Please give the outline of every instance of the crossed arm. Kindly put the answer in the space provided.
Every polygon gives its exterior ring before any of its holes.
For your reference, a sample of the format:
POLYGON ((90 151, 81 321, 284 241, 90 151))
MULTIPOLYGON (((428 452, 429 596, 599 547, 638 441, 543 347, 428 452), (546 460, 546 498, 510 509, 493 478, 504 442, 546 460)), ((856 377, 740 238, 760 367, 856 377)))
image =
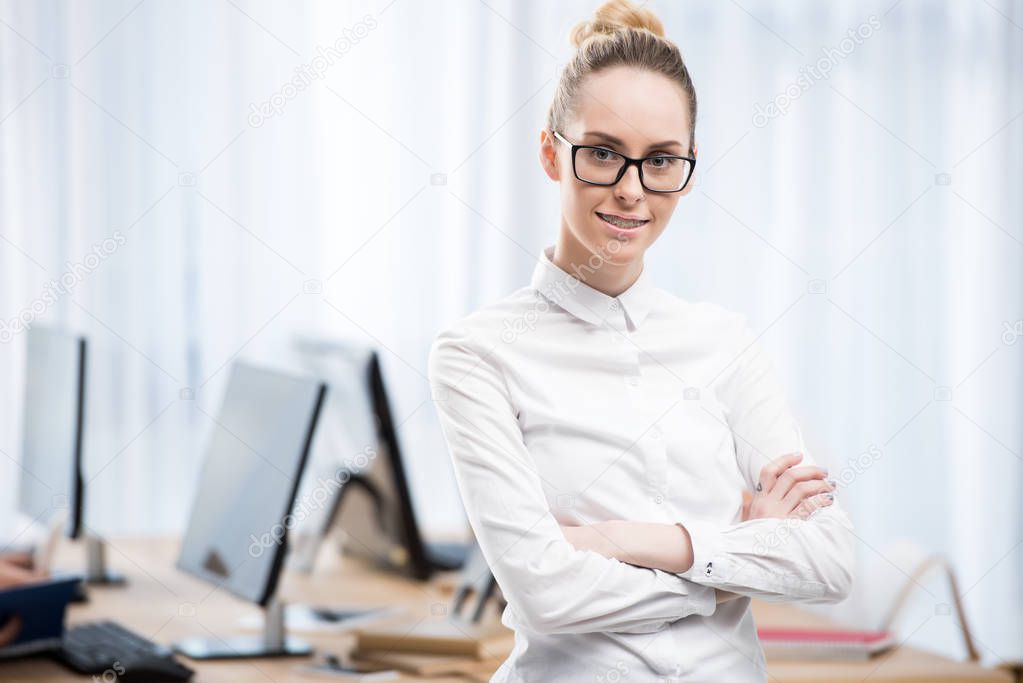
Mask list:
MULTIPOLYGON (((683 528, 672 525, 633 526, 630 522, 610 522, 590 527, 562 528, 549 509, 538 472, 525 446, 502 372, 468 333, 450 330, 436 337, 429 354, 429 380, 467 515, 481 549, 520 626, 539 633, 652 632, 688 615, 712 615, 718 602, 742 595, 758 595, 769 599, 838 600, 849 591, 848 533, 851 529, 843 513, 826 518, 837 507, 828 502, 811 518, 787 517, 780 514, 787 504, 808 514, 813 500, 823 501, 833 488, 817 468, 778 467, 776 482, 751 500, 746 521, 721 527, 702 520, 681 520, 683 528), (781 538, 779 544, 756 544, 757 534, 781 538)), ((751 491, 757 488, 753 464, 766 453, 803 451, 801 439, 784 405, 747 391, 746 403, 734 401, 729 419, 737 436, 736 456, 751 491), (781 426, 764 429, 757 422, 781 426), (757 435, 748 441, 741 433, 757 435)), ((727 375, 721 389, 729 390, 727 375)))
POLYGON ((430 350, 429 367, 431 386, 466 512, 481 550, 512 610, 505 614, 528 631, 547 634, 599 632, 652 633, 679 619, 695 614, 712 615, 716 606, 716 590, 659 569, 636 566, 586 550, 577 549, 567 540, 549 508, 537 470, 527 450, 500 369, 479 352, 471 339, 449 330, 438 337, 430 350))
MULTIPOLYGON (((685 523, 671 524, 611 520, 589 525, 561 527, 566 539, 579 550, 591 550, 603 556, 638 566, 652 568, 683 575, 693 574, 693 580, 717 588, 717 603, 745 595, 767 598, 828 599, 828 590, 818 596, 816 573, 796 570, 793 576, 802 576, 805 588, 814 587, 807 595, 789 589, 770 592, 768 582, 742 582, 715 574, 701 576, 692 571, 695 560, 693 540, 685 523)), ((804 458, 802 453, 791 453, 776 459, 762 469, 757 492, 745 499, 741 513, 742 523, 754 520, 784 520, 785 528, 793 533, 818 510, 831 506, 835 499, 835 481, 826 479, 827 471, 815 466, 796 466, 804 458)), ((750 523, 742 532, 731 529, 752 546, 758 544, 757 537, 765 532, 762 527, 750 523)), ((799 558, 789 557, 777 566, 779 579, 785 576, 786 565, 799 558)), ((832 595, 845 593, 844 582, 840 579, 841 586, 831 591, 832 595)), ((760 542, 765 547, 756 549, 761 556, 770 553, 766 543, 760 542)), ((825 546, 817 551, 829 552, 825 546)))
POLYGON ((735 441, 736 462, 752 495, 736 524, 721 524, 699 519, 678 520, 684 527, 616 521, 564 529, 572 545, 640 566, 658 568, 721 591, 773 601, 835 602, 844 599, 851 590, 854 536, 851 522, 834 497, 836 484, 810 458, 774 367, 744 318, 736 315, 729 323, 734 324, 737 354, 714 386, 735 441), (789 454, 771 459, 768 454, 789 454))

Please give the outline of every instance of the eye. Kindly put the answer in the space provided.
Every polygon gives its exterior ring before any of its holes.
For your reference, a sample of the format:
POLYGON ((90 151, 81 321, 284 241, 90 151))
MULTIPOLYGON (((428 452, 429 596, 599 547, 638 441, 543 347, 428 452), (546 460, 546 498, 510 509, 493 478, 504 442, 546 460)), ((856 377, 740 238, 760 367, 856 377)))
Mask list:
POLYGON ((655 156, 647 159, 647 163, 653 168, 659 170, 670 168, 678 163, 679 160, 670 156, 655 156))
POLYGON ((586 151, 589 159, 595 162, 599 162, 604 163, 617 160, 618 156, 614 151, 603 148, 592 147, 594 148, 587 148, 586 151))

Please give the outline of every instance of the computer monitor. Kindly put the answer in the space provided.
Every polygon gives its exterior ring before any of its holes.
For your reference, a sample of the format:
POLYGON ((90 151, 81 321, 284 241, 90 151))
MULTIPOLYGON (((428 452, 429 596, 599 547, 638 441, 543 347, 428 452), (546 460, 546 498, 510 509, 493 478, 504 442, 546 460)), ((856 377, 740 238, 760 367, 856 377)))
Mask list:
MULTIPOLYGON (((371 350, 352 344, 339 346, 331 341, 302 338, 295 345, 295 364, 303 372, 322 378, 330 387, 323 409, 323 414, 313 441, 296 502, 303 512, 290 537, 291 547, 288 562, 290 568, 307 572, 312 571, 323 539, 331 529, 341 489, 353 481, 358 482, 365 473, 366 466, 375 455, 378 439, 369 395, 362 383, 350 378, 362 376, 371 350)), ((366 540, 379 553, 385 553, 390 542, 387 528, 379 524, 366 540)), ((365 510, 368 517, 377 515, 374 508, 365 510)))
MULTIPOLYGON (((379 356, 374 349, 348 341, 303 338, 297 341, 296 348, 302 366, 324 378, 331 387, 330 398, 324 410, 324 428, 319 432, 314 450, 315 467, 307 473, 302 490, 332 488, 330 502, 323 506, 323 511, 301 527, 302 535, 321 538, 336 524, 346 536, 345 552, 368 557, 382 565, 422 580, 428 579, 436 570, 458 569, 463 565, 471 545, 467 543, 427 543, 424 539, 415 512, 397 427, 394 421, 379 356), (328 486, 323 483, 331 471, 341 486, 328 486), (322 473, 313 481, 313 472, 322 473)), ((305 550, 313 556, 315 548, 305 550)))
POLYGON ((177 566, 184 571, 223 588, 241 598, 266 609, 263 637, 227 637, 215 640, 191 639, 175 643, 175 649, 189 657, 202 659, 309 654, 309 646, 284 635, 283 609, 275 595, 286 551, 293 504, 326 392, 326 385, 316 379, 299 377, 238 361, 232 366, 227 387, 209 441, 177 566))
MULTIPOLYGON (((51 530, 37 547, 36 560, 41 569, 48 569, 55 539, 61 527, 68 538, 85 540, 87 565, 83 577, 88 584, 124 584, 124 577, 106 570, 104 543, 95 535, 84 530, 86 483, 83 475, 87 361, 88 344, 84 337, 58 329, 35 325, 26 332, 27 343, 21 474, 19 485, 19 512, 35 522, 47 525, 51 530)), ((85 594, 80 592, 76 599, 84 600, 85 594)))
POLYGON ((64 534, 73 540, 82 534, 83 491, 82 456, 87 347, 85 338, 54 329, 35 325, 26 332, 27 347, 23 414, 22 455, 18 499, 18 512, 37 523, 49 526, 55 519, 64 518, 64 534))

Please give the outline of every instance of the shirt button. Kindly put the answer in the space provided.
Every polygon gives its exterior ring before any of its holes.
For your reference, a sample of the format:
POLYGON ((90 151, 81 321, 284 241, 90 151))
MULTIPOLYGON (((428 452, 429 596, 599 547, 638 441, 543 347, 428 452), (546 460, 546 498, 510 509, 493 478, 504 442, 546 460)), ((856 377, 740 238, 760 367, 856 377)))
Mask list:
POLYGON ((609 309, 613 311, 617 311, 619 305, 617 300, 613 299, 609 304, 609 309))
POLYGON ((639 385, 639 377, 635 376, 629 376, 626 381, 630 386, 634 386, 634 387, 639 385))
POLYGON ((651 438, 658 439, 662 436, 662 432, 659 427, 655 425, 650 431, 651 438))

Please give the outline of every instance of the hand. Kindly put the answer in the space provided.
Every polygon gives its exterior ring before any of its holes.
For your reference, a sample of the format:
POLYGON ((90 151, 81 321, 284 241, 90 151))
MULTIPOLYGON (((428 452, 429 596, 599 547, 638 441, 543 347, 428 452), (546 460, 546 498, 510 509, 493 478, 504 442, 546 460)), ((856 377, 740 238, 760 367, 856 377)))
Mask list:
POLYGON ((39 581, 45 578, 45 573, 32 571, 19 565, 0 560, 0 590, 11 588, 39 581))
POLYGON ((33 556, 32 552, 22 551, 10 552, 0 553, 0 564, 5 563, 15 565, 27 569, 33 569, 33 556))
POLYGON ((802 453, 790 453, 776 459, 762 468, 757 490, 748 501, 744 498, 742 521, 751 519, 792 517, 806 519, 817 509, 831 505, 834 500, 835 482, 826 479, 827 470, 814 466, 794 466, 803 459, 802 453))
POLYGON ((22 624, 19 617, 16 615, 10 618, 5 622, 0 625, 0 648, 4 647, 14 642, 20 632, 22 624))
MULTIPOLYGON (((0 558, 0 590, 11 588, 30 583, 40 580, 43 576, 26 568, 19 563, 5 561, 0 558)), ((21 619, 15 615, 0 624, 0 648, 8 645, 16 640, 22 626, 21 619)))

